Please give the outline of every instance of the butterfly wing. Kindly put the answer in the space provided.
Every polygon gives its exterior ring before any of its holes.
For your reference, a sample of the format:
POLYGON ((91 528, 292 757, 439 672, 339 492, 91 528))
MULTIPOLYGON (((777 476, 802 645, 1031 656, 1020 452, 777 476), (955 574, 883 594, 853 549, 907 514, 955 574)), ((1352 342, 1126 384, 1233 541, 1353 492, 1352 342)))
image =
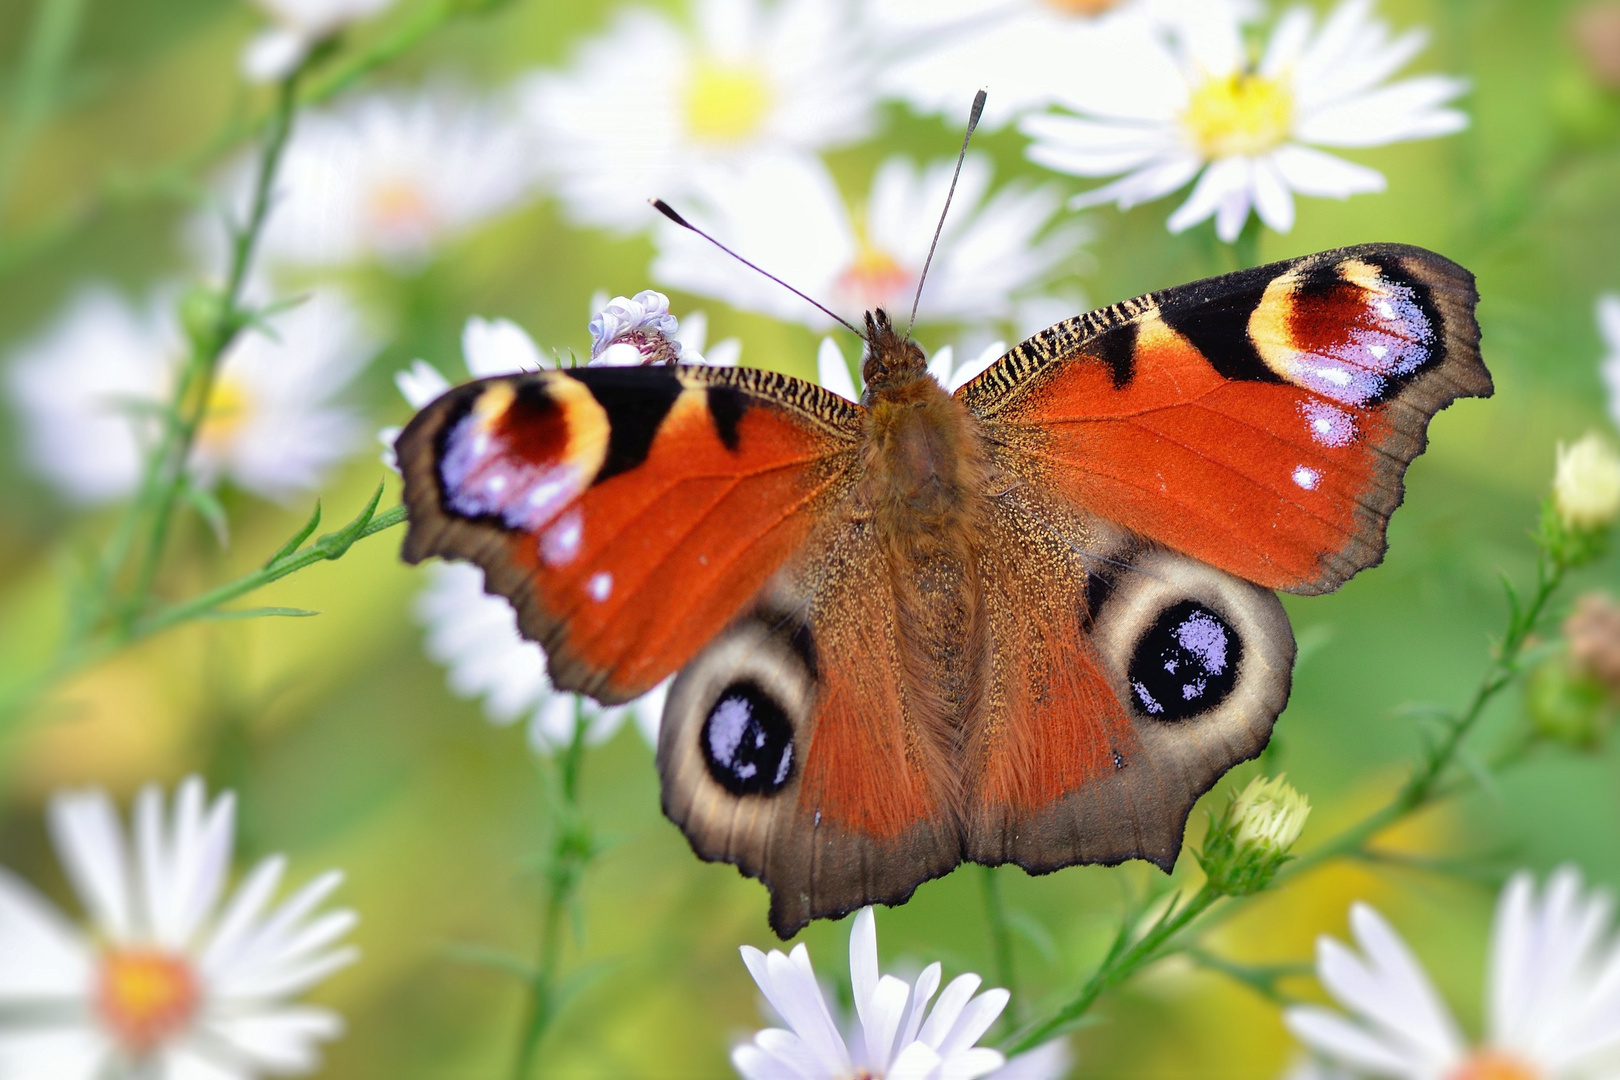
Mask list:
POLYGON ((1286 615, 1275 593, 1142 539, 1033 488, 1017 488, 996 499, 987 515, 980 573, 989 596, 990 652, 984 699, 963 761, 970 788, 964 825, 966 857, 987 864, 1014 862, 1034 873, 1080 863, 1117 863, 1129 858, 1147 858, 1169 871, 1179 853, 1185 821, 1196 799, 1233 765, 1259 753, 1288 698, 1295 644, 1286 615))
POLYGON ((1061 323, 1025 341, 957 394, 983 422, 997 463, 1019 481, 1059 492, 1071 503, 1187 555, 1266 587, 1307 594, 1327 592, 1383 557, 1387 519, 1402 498, 1404 469, 1425 445, 1428 419, 1459 396, 1490 396, 1492 383, 1479 355, 1473 278, 1465 269, 1421 248, 1380 244, 1341 249, 1165 290, 1061 323))
POLYGON ((478 381, 453 389, 418 413, 396 442, 410 523, 403 556, 413 563, 433 555, 470 560, 485 569, 487 589, 513 602, 523 634, 546 647, 554 684, 612 703, 637 697, 684 664, 744 607, 808 537, 821 509, 836 503, 846 491, 860 432, 861 407, 805 382, 765 371, 691 366, 585 368, 527 373, 478 381))
POLYGON ((922 882, 947 872, 962 859, 958 775, 949 733, 934 726, 902 676, 907 657, 890 569, 869 520, 845 514, 828 520, 752 606, 686 667, 671 688, 657 751, 665 814, 682 827, 699 857, 733 864, 771 889, 770 925, 785 940, 814 918, 841 915, 871 902, 900 903, 922 882))
POLYGON ((1479 358, 1473 279, 1464 269, 1419 248, 1372 244, 1316 255, 1151 294, 1060 324, 1021 344, 956 395, 982 422, 991 468, 1001 476, 988 520, 981 572, 991 612, 991 675, 964 765, 969 782, 965 841, 969 859, 1042 871, 1076 863, 1148 858, 1167 868, 1174 862, 1191 805, 1227 768, 1258 753, 1287 700, 1295 642, 1273 588, 1305 593, 1327 592, 1383 556, 1387 518, 1401 499, 1404 468, 1423 449, 1428 419, 1459 396, 1489 396, 1492 382, 1479 358))

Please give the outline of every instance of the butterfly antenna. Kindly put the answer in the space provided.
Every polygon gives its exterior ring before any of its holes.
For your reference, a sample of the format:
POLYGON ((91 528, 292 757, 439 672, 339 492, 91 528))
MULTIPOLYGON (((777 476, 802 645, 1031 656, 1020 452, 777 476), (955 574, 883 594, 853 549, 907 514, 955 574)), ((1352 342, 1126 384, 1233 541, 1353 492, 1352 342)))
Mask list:
POLYGON ((980 120, 988 96, 982 88, 975 96, 963 141, 950 186, 917 287, 905 337, 909 339, 914 326, 923 286, 933 259, 964 163, 969 142, 980 120))
POLYGON ((796 295, 826 314, 864 340, 866 336, 860 329, 802 291, 789 284, 731 249, 709 234, 691 223, 661 199, 650 199, 651 206, 677 225, 698 235, 735 259, 796 295))

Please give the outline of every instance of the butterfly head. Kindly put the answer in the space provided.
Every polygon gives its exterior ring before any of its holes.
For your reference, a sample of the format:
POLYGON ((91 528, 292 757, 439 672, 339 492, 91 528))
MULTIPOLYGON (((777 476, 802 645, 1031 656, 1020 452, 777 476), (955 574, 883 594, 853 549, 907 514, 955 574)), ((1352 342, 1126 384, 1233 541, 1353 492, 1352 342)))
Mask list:
POLYGON ((862 369, 862 378, 867 387, 877 391, 927 376, 926 359, 920 347, 907 336, 897 331, 882 308, 865 314, 867 350, 862 369))

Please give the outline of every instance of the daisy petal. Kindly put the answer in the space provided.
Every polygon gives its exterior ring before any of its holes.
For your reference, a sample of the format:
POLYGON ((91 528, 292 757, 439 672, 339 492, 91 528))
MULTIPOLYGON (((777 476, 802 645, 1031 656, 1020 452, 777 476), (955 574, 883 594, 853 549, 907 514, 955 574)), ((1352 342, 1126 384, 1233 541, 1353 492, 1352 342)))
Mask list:
POLYGON ((0 867, 0 1006, 51 1000, 82 998, 88 994, 93 980, 91 952, 79 932, 26 883, 0 867))
POLYGON ((1290 144, 1279 149, 1269 158, 1288 187, 1301 194, 1325 197, 1346 198, 1353 194, 1385 191, 1386 183, 1381 173, 1314 149, 1290 144))
POLYGON ((115 941, 130 939, 135 933, 133 894, 125 843, 115 809, 104 791, 91 790, 55 796, 49 807, 49 822, 54 844, 78 896, 102 932, 115 941))
POLYGON ((1316 1051, 1336 1059, 1354 1068, 1365 1070, 1377 1076, 1422 1078, 1429 1075, 1421 1062, 1416 1062, 1402 1049, 1395 1048, 1334 1012, 1315 1006, 1297 1006, 1285 1010, 1284 1017, 1285 1025, 1302 1042, 1316 1051))

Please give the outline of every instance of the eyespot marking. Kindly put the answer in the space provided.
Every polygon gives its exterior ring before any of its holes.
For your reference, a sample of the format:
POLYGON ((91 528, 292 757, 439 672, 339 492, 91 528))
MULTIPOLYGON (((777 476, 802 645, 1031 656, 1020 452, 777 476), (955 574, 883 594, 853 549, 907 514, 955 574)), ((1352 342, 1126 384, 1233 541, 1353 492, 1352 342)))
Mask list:
POLYGON ((1143 715, 1169 722, 1185 720, 1219 706, 1234 689, 1242 653, 1242 640, 1220 615, 1197 601, 1187 600, 1173 605, 1163 611, 1138 642, 1133 653, 1128 674, 1133 706, 1143 715))
POLYGON ((791 779, 794 765, 793 727, 783 707, 753 679, 731 683, 719 694, 704 723, 700 735, 702 755, 713 779, 733 795, 774 795, 791 779))

